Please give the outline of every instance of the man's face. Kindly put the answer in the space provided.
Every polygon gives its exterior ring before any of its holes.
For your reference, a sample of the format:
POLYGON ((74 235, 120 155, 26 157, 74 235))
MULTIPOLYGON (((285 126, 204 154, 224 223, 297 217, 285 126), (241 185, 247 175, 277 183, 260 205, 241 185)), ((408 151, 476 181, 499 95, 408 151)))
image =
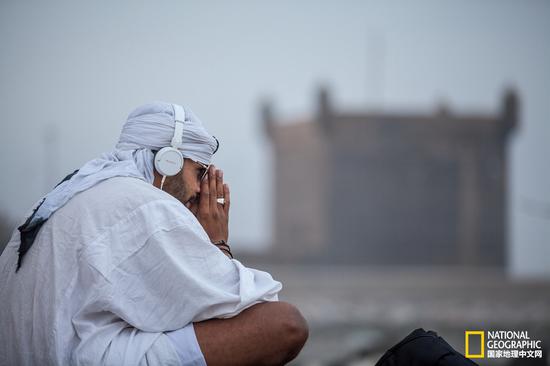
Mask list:
POLYGON ((163 188, 163 190, 173 196, 185 205, 194 203, 198 201, 200 193, 200 181, 205 172, 205 168, 200 164, 191 160, 186 158, 185 160, 183 169, 177 175, 166 178, 163 188))

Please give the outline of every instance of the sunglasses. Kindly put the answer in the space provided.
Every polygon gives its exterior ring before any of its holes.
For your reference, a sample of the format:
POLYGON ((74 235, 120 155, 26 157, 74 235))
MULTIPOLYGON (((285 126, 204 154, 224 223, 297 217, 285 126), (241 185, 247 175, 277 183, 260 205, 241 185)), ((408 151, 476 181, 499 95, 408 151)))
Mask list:
POLYGON ((197 161, 193 161, 201 167, 197 175, 199 182, 202 182, 208 173, 209 168, 211 164, 209 164, 207 165, 197 161))

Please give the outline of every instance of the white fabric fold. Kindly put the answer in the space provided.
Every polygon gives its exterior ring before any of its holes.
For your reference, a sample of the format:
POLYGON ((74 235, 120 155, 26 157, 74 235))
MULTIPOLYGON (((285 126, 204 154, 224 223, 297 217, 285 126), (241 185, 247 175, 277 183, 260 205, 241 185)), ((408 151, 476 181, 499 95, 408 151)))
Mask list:
MULTIPOLYGON (((154 175, 153 150, 159 150, 164 147, 170 146, 175 127, 173 104, 164 102, 154 102, 136 108, 128 117, 114 151, 102 154, 99 158, 94 159, 84 164, 74 176, 59 185, 46 195, 42 203, 28 224, 32 227, 35 223, 47 220, 51 214, 64 205, 76 194, 88 189, 106 179, 117 176, 130 177, 141 179, 149 183, 153 183, 154 175)), ((208 165, 218 146, 217 140, 207 132, 201 122, 189 108, 184 108, 186 116, 182 137, 182 146, 180 150, 185 157, 208 165)))
POLYGON ((282 285, 268 273, 246 267, 237 260, 230 259, 211 243, 206 232, 193 214, 172 196, 139 179, 115 176, 75 196, 44 224, 21 269, 15 273, 19 237, 15 234, 0 258, 0 298, 8 300, 0 313, 0 365, 175 365, 179 363, 178 354, 164 333, 182 328, 190 323, 213 318, 228 318, 259 302, 277 301, 282 285))

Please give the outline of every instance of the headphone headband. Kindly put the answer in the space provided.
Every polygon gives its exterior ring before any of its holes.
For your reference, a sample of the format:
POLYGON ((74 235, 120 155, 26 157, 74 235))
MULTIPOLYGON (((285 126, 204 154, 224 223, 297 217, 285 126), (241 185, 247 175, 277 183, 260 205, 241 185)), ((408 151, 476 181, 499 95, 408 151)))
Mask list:
POLYGON ((185 112, 183 107, 179 105, 173 104, 175 125, 174 128, 174 134, 171 143, 172 147, 181 148, 182 142, 182 137, 185 120, 185 112))
POLYGON ((160 149, 156 154, 154 160, 154 165, 157 171, 163 176, 160 187, 162 189, 166 176, 172 176, 177 174, 182 170, 184 163, 184 158, 182 152, 177 149, 182 147, 182 140, 185 118, 185 112, 182 106, 172 104, 174 112, 174 133, 171 142, 171 146, 160 149))

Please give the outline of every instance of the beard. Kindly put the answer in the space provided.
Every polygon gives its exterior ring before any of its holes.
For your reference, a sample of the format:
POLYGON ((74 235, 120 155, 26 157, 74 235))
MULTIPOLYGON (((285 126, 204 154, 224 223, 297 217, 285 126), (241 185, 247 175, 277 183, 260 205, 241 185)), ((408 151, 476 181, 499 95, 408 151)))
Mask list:
POLYGON ((174 176, 166 178, 163 188, 164 191, 168 193, 174 197, 183 204, 187 206, 187 204, 191 203, 198 202, 198 195, 194 195, 188 196, 189 191, 186 186, 180 171, 180 173, 174 176))
POLYGON ((195 195, 188 198, 186 202, 183 202, 185 206, 192 205, 198 205, 199 201, 199 195, 195 195))

